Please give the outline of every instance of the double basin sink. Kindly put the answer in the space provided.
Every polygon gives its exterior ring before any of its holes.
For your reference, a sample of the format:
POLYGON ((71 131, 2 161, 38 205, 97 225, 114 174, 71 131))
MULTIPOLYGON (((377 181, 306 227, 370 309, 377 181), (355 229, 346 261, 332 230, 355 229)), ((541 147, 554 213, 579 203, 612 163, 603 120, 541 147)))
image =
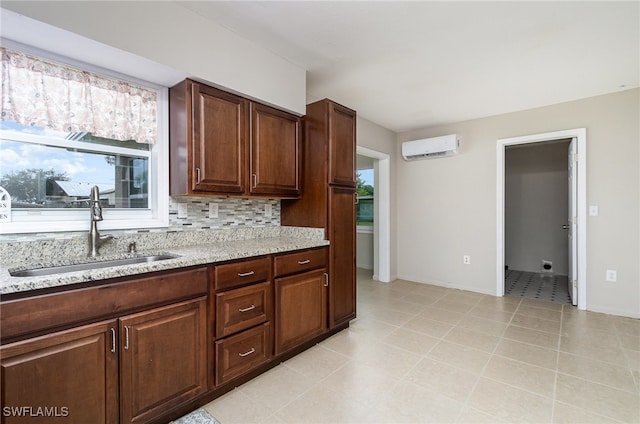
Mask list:
POLYGON ((23 269, 9 270, 9 274, 14 277, 30 277, 52 275, 78 271, 92 270, 94 269, 145 263, 149 263, 177 258, 178 255, 162 254, 156 255, 142 255, 120 259, 96 260, 74 264, 23 269))

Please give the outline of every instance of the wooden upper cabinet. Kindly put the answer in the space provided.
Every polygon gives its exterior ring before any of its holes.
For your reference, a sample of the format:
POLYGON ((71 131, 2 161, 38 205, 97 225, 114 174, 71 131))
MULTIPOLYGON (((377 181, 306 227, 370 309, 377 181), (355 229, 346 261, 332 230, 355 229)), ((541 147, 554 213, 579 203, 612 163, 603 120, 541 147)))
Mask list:
POLYGON ((192 88, 193 104, 193 125, 192 190, 229 193, 243 193, 245 189, 246 158, 247 118, 246 118, 248 102, 244 99, 226 92, 199 84, 194 84, 192 88))
POLYGON ((251 178, 250 193, 255 194, 276 194, 286 196, 298 196, 300 191, 299 169, 301 122, 300 118, 267 106, 256 103, 251 103, 251 155, 250 164, 251 178))
POLYGON ((329 183, 339 185, 352 187, 356 187, 356 177, 355 173, 356 165, 356 112, 333 102, 327 102, 329 122, 329 133, 328 137, 329 143, 329 183))
POLYGON ((170 89, 170 195, 186 194, 255 195, 294 198, 300 195, 299 160, 301 121, 298 117, 221 90, 190 80, 186 80, 170 89))

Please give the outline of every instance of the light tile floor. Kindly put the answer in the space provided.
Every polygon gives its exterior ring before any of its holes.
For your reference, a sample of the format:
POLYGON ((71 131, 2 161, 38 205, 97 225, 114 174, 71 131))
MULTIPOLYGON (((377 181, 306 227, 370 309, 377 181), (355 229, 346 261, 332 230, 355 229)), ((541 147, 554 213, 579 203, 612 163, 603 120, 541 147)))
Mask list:
POLYGON ((358 317, 350 327, 207 405, 206 409, 223 424, 256 422, 261 423, 525 423, 593 423, 640 422, 640 320, 581 311, 569 306, 521 298, 503 298, 399 280, 388 284, 372 281, 370 273, 358 270, 358 317))

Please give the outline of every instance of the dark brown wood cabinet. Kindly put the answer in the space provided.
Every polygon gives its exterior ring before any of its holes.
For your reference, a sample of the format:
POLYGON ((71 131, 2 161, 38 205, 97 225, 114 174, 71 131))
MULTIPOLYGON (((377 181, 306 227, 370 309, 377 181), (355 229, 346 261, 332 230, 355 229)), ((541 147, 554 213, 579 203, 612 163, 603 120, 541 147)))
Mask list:
POLYGON ((212 289, 215 293, 211 300, 211 310, 215 311, 213 324, 214 342, 215 384, 219 386, 244 375, 270 360, 272 356, 272 334, 271 330, 272 312, 272 261, 270 255, 253 259, 243 260, 215 266, 212 271, 213 279, 212 289))
POLYGON ((170 194, 216 193, 243 194, 246 190, 246 173, 247 169, 246 152, 249 133, 248 119, 249 102, 241 97, 190 80, 186 80, 170 89, 170 194))
POLYGON ((275 354, 278 355, 291 349, 326 332, 327 326, 327 303, 326 292, 328 281, 328 275, 325 269, 316 270, 275 279, 275 354))
POLYGON ((356 116, 354 111, 331 101, 324 101, 320 103, 310 105, 308 111, 316 115, 323 114, 325 119, 320 119, 320 122, 327 125, 328 127, 325 133, 328 140, 329 156, 329 184, 332 184, 356 188, 356 116))
POLYGON ((118 423, 118 366, 117 321, 111 320, 62 331, 2 346, 0 352, 2 395, 2 422, 7 424, 16 423, 118 423))
POLYGON ((259 195, 275 195, 287 197, 297 197, 300 192, 299 163, 300 151, 301 119, 295 116, 258 103, 251 102, 251 135, 250 164, 251 182, 249 193, 259 195))
POLYGON ((274 256, 274 271, 275 311, 274 315, 275 329, 275 354, 279 355, 300 345, 305 342, 325 333, 327 329, 327 287, 329 283, 329 277, 326 270, 327 258, 327 248, 317 248, 304 250, 292 253, 278 255, 274 256))
POLYGON ((190 400, 208 389, 207 378, 207 334, 206 297, 200 298, 124 317, 119 320, 121 346, 120 353, 120 410, 121 422, 126 423, 146 422, 172 407, 190 400))
POLYGON ((216 384, 221 385, 245 374, 266 362, 272 357, 271 350, 271 342, 270 323, 266 322, 258 326, 249 329, 229 337, 216 341, 215 345, 216 355, 216 384))
MULTIPOLYGON (((186 403, 208 390, 208 340, 207 299, 208 287, 207 268, 202 268, 165 272, 98 285, 2 302, 2 336, 5 343, 0 348, 2 408, 31 408, 28 413, 36 415, 38 407, 50 409, 43 412, 61 415, 30 418, 27 422, 116 423, 141 423, 160 418, 167 410, 186 403), (65 328, 57 332, 53 328, 65 328)), ((2 417, 2 423, 26 422, 24 417, 2 417)))
POLYGON ((356 308, 356 273, 355 263, 356 241, 355 224, 356 220, 355 193, 351 188, 332 186, 329 189, 329 221, 327 229, 329 238, 331 242, 330 248, 329 271, 331 278, 329 289, 329 324, 331 328, 355 318, 356 308))
POLYGON ((218 89, 188 79, 169 89, 170 129, 170 195, 230 195, 247 196, 251 195, 296 198, 300 192, 299 166, 301 121, 299 117, 218 89))
POLYGON ((281 225, 313 227, 324 228, 330 242, 329 251, 329 323, 330 329, 343 324, 356 316, 355 258, 355 188, 356 174, 355 163, 356 141, 356 113, 352 110, 327 99, 307 105, 307 114, 304 119, 304 141, 302 166, 304 192, 299 200, 283 200, 281 207, 281 225))

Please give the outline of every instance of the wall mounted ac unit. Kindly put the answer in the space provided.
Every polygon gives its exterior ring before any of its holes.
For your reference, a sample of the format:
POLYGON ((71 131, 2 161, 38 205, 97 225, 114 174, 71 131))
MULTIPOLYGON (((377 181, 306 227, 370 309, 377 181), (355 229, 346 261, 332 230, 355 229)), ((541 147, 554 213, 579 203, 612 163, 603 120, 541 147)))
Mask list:
POLYGON ((458 153, 459 141, 456 134, 405 142, 402 144, 402 155, 404 159, 408 161, 454 155, 458 153))

